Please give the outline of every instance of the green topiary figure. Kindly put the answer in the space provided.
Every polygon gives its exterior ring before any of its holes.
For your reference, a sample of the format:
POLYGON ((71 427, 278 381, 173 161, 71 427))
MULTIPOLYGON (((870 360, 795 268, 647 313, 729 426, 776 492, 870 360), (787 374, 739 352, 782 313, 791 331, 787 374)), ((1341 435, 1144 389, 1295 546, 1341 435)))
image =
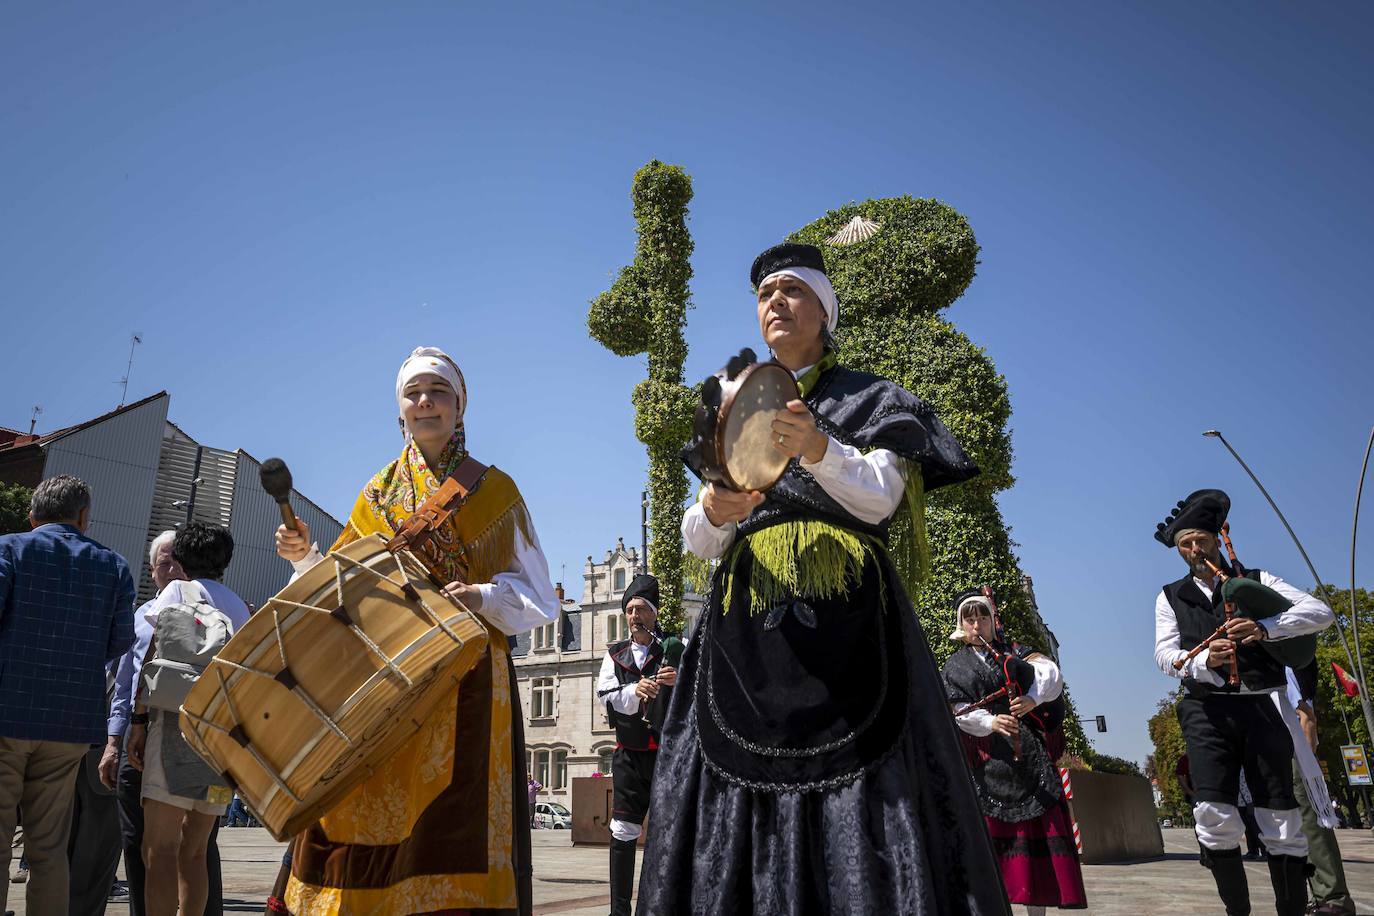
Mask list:
MULTIPOLYGON (((976 479, 927 494, 926 520, 931 562, 931 573, 913 598, 938 661, 942 663, 956 646, 944 638, 953 626, 952 598, 966 587, 987 583, 994 587, 1009 636, 1034 647, 1047 648, 1048 636, 1036 623, 1021 583, 1022 575, 994 495, 1012 485, 1012 450, 1007 425, 1011 411, 1005 380, 984 352, 938 314, 963 294, 975 275, 979 248, 970 225, 959 212, 935 200, 905 196, 854 203, 833 211, 790 236, 788 240, 820 246, 841 307, 837 343, 841 363, 888 377, 929 402, 983 472, 976 479), (879 224, 872 236, 843 245, 828 241, 858 217, 879 224)), ((1092 754, 1079 725, 1072 719, 1065 724, 1070 753, 1092 754)), ((852 237, 866 234, 862 223, 845 234, 852 237)))
POLYGON ((679 632, 682 625, 682 545, 680 529, 682 508, 688 494, 686 472, 679 454, 689 438, 697 396, 683 384, 683 368, 687 347, 683 334, 689 300, 690 258, 694 245, 684 222, 692 193, 691 178, 680 168, 653 160, 636 172, 631 194, 638 235, 635 261, 621 270, 610 289, 593 300, 587 319, 590 335, 618 356, 648 355, 648 378, 635 387, 632 398, 636 411, 636 437, 646 446, 649 462, 649 569, 661 582, 660 624, 667 632, 679 632))

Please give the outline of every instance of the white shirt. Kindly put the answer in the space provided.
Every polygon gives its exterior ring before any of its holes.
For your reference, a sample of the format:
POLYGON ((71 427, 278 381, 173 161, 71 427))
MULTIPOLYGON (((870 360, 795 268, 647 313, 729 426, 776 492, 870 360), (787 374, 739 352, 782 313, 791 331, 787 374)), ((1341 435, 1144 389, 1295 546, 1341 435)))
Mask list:
MULTIPOLYGON (((1271 640, 1287 638, 1321 631, 1334 623, 1334 616, 1330 608, 1319 599, 1290 585, 1281 579, 1261 570, 1260 583, 1279 593, 1292 602, 1293 606, 1278 615, 1258 622, 1263 625, 1271 640)), ((1155 604, 1156 645, 1154 655, 1155 662, 1165 674, 1179 679, 1190 677, 1204 684, 1223 686, 1226 679, 1214 668, 1208 667, 1209 650, 1205 649, 1184 664, 1181 670, 1175 671, 1172 663, 1188 654, 1181 647, 1180 632, 1174 611, 1162 589, 1155 604)), ((1194 577, 1193 582, 1208 600, 1212 598, 1215 579, 1206 582, 1194 577)), ((1268 693, 1270 690, 1252 691, 1242 684, 1240 692, 1268 693)))
MULTIPOLYGON (((615 674, 616 664, 608 651, 603 660, 596 685, 596 691, 599 702, 609 702, 616 711, 626 715, 631 715, 639 711, 641 700, 635 693, 636 683, 620 685, 615 674)), ((632 640, 631 649, 635 666, 642 671, 649 655, 650 645, 644 645, 632 640)))
MULTIPOLYGON (((827 449, 819 462, 809 463, 803 457, 800 463, 816 480, 825 492, 855 517, 869 524, 880 524, 897 510, 905 491, 903 460, 888 449, 875 449, 865 454, 855 447, 843 445, 832 437, 827 437, 827 449)), ((711 523, 701 502, 704 489, 698 494, 698 500, 685 512, 681 528, 686 546, 694 554, 704 559, 720 558, 736 537, 737 523, 730 522, 718 527, 711 523)), ((807 366, 793 374, 799 378, 811 367, 807 366)))
MULTIPOLYGON (((531 521, 529 527, 531 540, 527 541, 517 529, 515 536, 515 549, 509 569, 495 575, 491 583, 476 583, 481 603, 468 609, 479 614, 506 635, 516 635, 557 620, 561 608, 549 575, 548 564, 531 521)), ((302 560, 293 562, 294 573, 293 580, 324 559, 317 545, 312 545, 311 552, 302 560)))
MULTIPOLYGON (((1035 676, 1034 682, 1024 695, 1034 701, 1037 706, 1058 698, 1062 694, 1063 686, 1061 671, 1048 656, 1039 655, 1027 661, 1034 668, 1035 676)), ((962 731, 976 737, 986 736, 993 732, 992 726, 996 717, 986 708, 978 709, 962 716, 956 716, 959 712, 973 704, 961 703, 955 705, 956 723, 962 731)), ((977 655, 987 664, 986 659, 981 652, 977 655)))
MULTIPOLYGON (((208 579, 191 580, 204 591, 209 603, 228 618, 235 633, 248 621, 250 614, 248 606, 236 593, 220 582, 208 579)), ((188 583, 182 579, 168 584, 146 610, 145 619, 151 625, 155 625, 160 610, 173 604, 192 603, 199 599, 188 590, 183 590, 188 583)), ((136 684, 138 675, 137 668, 134 674, 136 684)))

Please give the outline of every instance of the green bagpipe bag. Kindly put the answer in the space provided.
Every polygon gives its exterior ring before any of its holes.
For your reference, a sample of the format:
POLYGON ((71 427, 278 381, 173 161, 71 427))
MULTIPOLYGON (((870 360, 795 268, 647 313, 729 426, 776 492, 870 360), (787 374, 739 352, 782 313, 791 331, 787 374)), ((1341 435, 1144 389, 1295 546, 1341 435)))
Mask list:
MULTIPOLYGON (((1263 620, 1275 616, 1292 607, 1292 602, 1276 591, 1252 579, 1234 576, 1222 585, 1222 600, 1235 604, 1236 615, 1256 620, 1263 620)), ((1317 634, 1310 634, 1279 640, 1266 640, 1259 644, 1286 667, 1301 668, 1311 663, 1315 657, 1317 642, 1317 634)))

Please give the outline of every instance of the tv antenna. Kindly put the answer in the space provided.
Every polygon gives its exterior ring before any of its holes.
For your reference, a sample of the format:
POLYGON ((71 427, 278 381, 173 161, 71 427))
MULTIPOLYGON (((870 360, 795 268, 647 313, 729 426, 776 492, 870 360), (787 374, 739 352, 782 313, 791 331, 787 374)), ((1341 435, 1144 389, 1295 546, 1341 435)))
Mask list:
POLYGON ((121 398, 118 407, 122 407, 127 397, 127 393, 128 383, 131 372, 133 359, 136 346, 142 343, 141 335, 137 333, 132 333, 131 340, 129 358, 125 376, 121 378, 120 382, 122 386, 121 398))
POLYGON ((34 434, 34 430, 36 426, 36 422, 39 415, 43 414, 43 409, 41 405, 34 405, 32 409, 29 433, 30 437, 34 434))

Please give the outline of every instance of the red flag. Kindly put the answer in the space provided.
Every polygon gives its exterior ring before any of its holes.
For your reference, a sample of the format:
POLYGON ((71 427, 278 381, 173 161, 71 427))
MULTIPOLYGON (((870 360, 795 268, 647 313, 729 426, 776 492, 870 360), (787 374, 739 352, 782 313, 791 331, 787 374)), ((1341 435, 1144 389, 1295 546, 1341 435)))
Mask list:
POLYGON ((1360 696, 1359 686, 1357 682, 1350 678, 1344 670, 1336 663, 1332 661, 1331 665, 1338 684, 1347 696, 1352 697, 1360 696))

